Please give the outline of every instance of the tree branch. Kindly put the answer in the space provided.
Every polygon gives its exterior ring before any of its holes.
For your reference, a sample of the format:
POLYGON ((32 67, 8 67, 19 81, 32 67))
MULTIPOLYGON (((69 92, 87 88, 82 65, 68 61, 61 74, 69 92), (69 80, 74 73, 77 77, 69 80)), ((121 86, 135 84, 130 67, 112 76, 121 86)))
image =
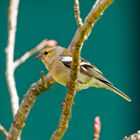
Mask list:
POLYGON ((99 140, 101 129, 101 125, 100 118, 97 116, 94 121, 94 136, 93 140, 99 140))
POLYGON ((44 91, 49 89, 55 82, 52 78, 50 74, 49 73, 46 77, 46 88, 43 84, 41 79, 38 81, 32 84, 30 88, 28 90, 21 103, 18 111, 15 116, 14 120, 11 126, 7 140, 17 140, 21 133, 23 128, 25 125, 26 120, 30 111, 38 96, 44 91))
POLYGON ((52 46, 57 44, 58 43, 54 40, 48 40, 46 39, 44 40, 34 48, 31 50, 27 52, 22 56, 14 62, 14 69, 15 69, 20 65, 23 63, 33 55, 41 50, 45 47, 48 46, 52 46))
POLYGON ((131 135, 127 137, 126 135, 125 138, 122 140, 140 140, 140 130, 138 131, 137 132, 137 133, 131 135))
MULTIPOLYGON (((19 137, 25 124, 25 122, 32 107, 38 96, 39 95, 45 90, 48 90, 55 82, 49 73, 45 78, 43 73, 41 73, 41 79, 38 81, 32 84, 30 88, 28 90, 20 105, 20 106, 16 114, 13 122, 11 126, 7 140, 17 140, 19 137)), ((47 46, 52 46, 57 44, 58 43, 54 40, 44 40, 38 45, 37 45, 36 49, 33 49, 29 52, 31 52, 28 57, 25 61, 32 55, 33 55, 34 51, 38 51, 37 48, 38 49, 44 48, 47 44, 47 46)), ((19 61, 18 59, 17 62, 19 61)), ((20 65, 19 63, 18 66, 20 65)))
MULTIPOLYGON (((98 16, 96 15, 100 15, 111 2, 111 0, 103 0, 103 2, 100 1, 100 3, 98 9, 95 5, 95 9, 91 10, 91 14, 93 12, 93 13, 90 17, 90 13, 87 17, 83 25, 78 29, 70 46, 71 50, 73 47, 73 54, 72 52, 73 60, 71 69, 71 79, 69 82, 68 91, 65 100, 64 100, 62 112, 58 128, 55 132, 52 138, 53 140, 53 138, 56 140, 61 139, 67 129, 71 114, 71 108, 73 103, 75 92, 75 88, 78 70, 79 68, 79 64, 80 52, 82 45, 90 31, 93 26, 92 21, 89 21, 95 19, 93 23, 97 20, 98 16), (93 18, 91 18, 91 16, 96 16, 93 18), (95 11, 95 14, 93 11, 96 10, 95 11)), ((18 111, 11 126, 9 133, 9 138, 8 136, 7 140, 17 140, 21 133, 24 126, 25 122, 32 107, 38 96, 39 95, 45 90, 49 89, 54 83, 54 81, 50 75, 48 75, 46 79, 47 84, 46 82, 47 87, 44 87, 42 81, 43 80, 40 80, 32 85, 27 92, 25 96, 22 101, 18 111)))
POLYGON ((80 18, 80 13, 79 0, 74 0, 74 5, 75 19, 79 28, 83 23, 82 22, 81 16, 80 18))
POLYGON ((72 54, 73 60, 72 62, 70 76, 70 80, 68 84, 68 91, 66 95, 66 97, 64 101, 62 111, 59 122, 58 126, 51 139, 54 140, 61 140, 68 127, 69 122, 71 117, 71 109, 73 104, 74 98, 76 91, 76 87, 77 77, 79 69, 80 54, 82 46, 85 40, 86 40, 90 33, 93 26, 97 20, 106 8, 111 4, 112 0, 97 0, 95 4, 86 18, 83 24, 83 25, 78 28, 76 33, 69 47, 70 50, 72 50, 72 54))
POLYGON ((83 25, 79 28, 77 30, 74 37, 69 46, 69 49, 72 50, 73 50, 73 46, 75 46, 75 44, 83 44, 84 42, 88 37, 91 31, 91 29, 99 18, 100 18, 101 14, 102 16, 104 11, 112 2, 112 0, 97 0, 96 2, 87 16, 84 21, 83 25))
POLYGON ((6 51, 6 78, 9 91, 10 95, 11 105, 13 117, 14 117, 19 107, 19 99, 18 94, 16 88, 16 84, 14 76, 14 54, 15 40, 16 32, 17 18, 18 14, 19 0, 10 0, 9 10, 8 23, 8 41, 6 51))
POLYGON ((0 133, 1 131, 3 135, 7 138, 8 137, 8 133, 4 127, 0 124, 0 133))

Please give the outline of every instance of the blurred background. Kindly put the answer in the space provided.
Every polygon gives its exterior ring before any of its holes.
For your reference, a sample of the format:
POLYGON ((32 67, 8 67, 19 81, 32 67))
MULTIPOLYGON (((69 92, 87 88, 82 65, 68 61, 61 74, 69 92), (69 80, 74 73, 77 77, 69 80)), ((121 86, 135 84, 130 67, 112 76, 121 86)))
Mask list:
MULTIPOLYGON (((83 46, 82 52, 82 56, 97 66, 112 83, 132 98, 132 102, 130 103, 124 100, 112 92, 104 89, 91 88, 81 91, 75 98, 75 103, 72 110, 72 118, 70 122, 68 130, 62 139, 67 140, 77 139, 84 140, 91 140, 93 137, 93 122, 96 115, 101 116, 102 130, 100 140, 120 140, 125 136, 133 133, 140 129, 140 98, 139 89, 140 85, 139 81, 140 75, 140 64, 139 62, 140 58, 139 54, 140 50, 139 46, 140 26, 140 2, 137 0, 116 0, 105 12, 101 18, 96 24, 90 36, 83 46)), ((73 6, 73 0, 66 1, 66 0, 22 0, 20 1, 15 50, 15 60, 23 54, 34 47, 45 38, 57 40, 59 45, 66 47, 69 45, 77 28, 74 17, 73 6)), ((22 140, 38 140, 49 139, 56 128, 58 123, 61 111, 61 105, 65 97, 67 89, 59 84, 55 84, 49 91, 45 92, 39 97, 30 113, 22 134, 22 140)), ((9 93, 7 89, 5 78, 5 50, 7 43, 7 20, 9 0, 0 0, 0 82, 0 123, 8 129, 12 121, 9 93)), ((40 71, 44 70, 47 75, 47 71, 42 63, 33 59, 35 55, 18 68, 15 73, 16 84, 19 96, 21 101, 25 93, 32 83, 40 78, 40 71)), ((83 19, 87 15, 95 1, 96 0, 80 0, 81 15, 83 19)), ((0 140, 5 139, 0 132, 0 140)))

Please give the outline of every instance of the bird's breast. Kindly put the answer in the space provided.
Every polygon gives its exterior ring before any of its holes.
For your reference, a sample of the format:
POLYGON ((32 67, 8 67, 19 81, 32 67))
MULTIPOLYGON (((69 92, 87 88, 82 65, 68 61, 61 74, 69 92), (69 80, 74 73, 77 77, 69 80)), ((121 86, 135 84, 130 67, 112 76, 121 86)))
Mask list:
POLYGON ((50 70, 49 70, 55 81, 65 86, 67 83, 68 80, 69 82, 69 78, 70 70, 67 68, 60 62, 56 60, 56 61, 53 62, 53 65, 51 65, 50 70))

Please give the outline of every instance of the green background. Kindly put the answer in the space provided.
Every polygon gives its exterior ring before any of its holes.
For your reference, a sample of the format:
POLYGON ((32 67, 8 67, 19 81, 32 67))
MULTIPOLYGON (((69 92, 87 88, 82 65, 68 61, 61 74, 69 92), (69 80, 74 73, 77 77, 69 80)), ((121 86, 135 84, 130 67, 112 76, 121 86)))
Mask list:
MULTIPOLYGON (((132 98, 132 102, 130 103, 111 92, 104 89, 91 88, 81 91, 75 98, 75 103, 72 110, 72 118, 70 122, 68 130, 63 138, 65 140, 91 140, 93 137, 93 120, 98 114, 101 118, 102 125, 101 140, 120 140, 125 136, 133 133, 140 129, 140 98, 139 89, 140 85, 139 81, 140 75, 139 73, 140 69, 139 64, 140 54, 139 43, 140 9, 138 0, 116 0, 105 12, 94 28, 88 40, 86 41, 82 50, 82 56, 98 67, 110 81, 132 98)), ((59 45, 67 47, 71 41, 77 27, 75 22, 73 10, 73 0, 21 0, 19 10, 18 22, 16 38, 15 53, 15 60, 23 54, 34 47, 45 38, 58 40, 59 45)), ((22 134, 22 140, 48 140, 51 136, 57 125, 61 111, 61 105, 66 93, 67 89, 59 84, 55 84, 51 89, 40 96, 31 111, 22 134)), ((6 48, 7 40, 7 14, 9 2, 8 0, 0 0, 0 123, 4 125, 8 129, 12 121, 9 93, 8 92, 5 79, 5 53, 4 49, 6 48)), ((26 92, 29 87, 32 83, 40 78, 40 71, 44 70, 46 74, 47 72, 44 66, 41 62, 33 60, 34 56, 16 70, 15 74, 16 84, 20 100, 26 92)), ((81 12, 82 19, 84 19, 94 3, 94 0, 80 0, 81 12)), ((1 133, 0 135, 0 140, 4 139, 1 133)))

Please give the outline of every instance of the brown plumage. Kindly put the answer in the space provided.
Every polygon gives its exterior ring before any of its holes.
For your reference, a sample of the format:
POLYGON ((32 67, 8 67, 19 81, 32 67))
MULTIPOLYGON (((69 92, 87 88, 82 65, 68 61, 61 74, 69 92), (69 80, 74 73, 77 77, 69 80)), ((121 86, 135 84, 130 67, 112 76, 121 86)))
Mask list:
MULTIPOLYGON (((55 46, 51 47, 48 47, 42 50, 37 58, 38 59, 40 59, 45 65, 47 69, 48 69, 55 81, 65 86, 67 85, 67 81, 69 81, 70 77, 69 78, 71 64, 72 60, 72 56, 70 51, 66 49, 59 46, 55 46)), ((89 87, 98 87, 105 88, 114 92, 128 101, 132 101, 131 100, 128 96, 118 89, 112 85, 113 84, 104 77, 102 72, 96 67, 87 61, 85 59, 81 58, 80 67, 79 74, 78 72, 78 77, 77 81, 78 81, 76 86, 77 90, 80 90, 85 89, 89 87)))

